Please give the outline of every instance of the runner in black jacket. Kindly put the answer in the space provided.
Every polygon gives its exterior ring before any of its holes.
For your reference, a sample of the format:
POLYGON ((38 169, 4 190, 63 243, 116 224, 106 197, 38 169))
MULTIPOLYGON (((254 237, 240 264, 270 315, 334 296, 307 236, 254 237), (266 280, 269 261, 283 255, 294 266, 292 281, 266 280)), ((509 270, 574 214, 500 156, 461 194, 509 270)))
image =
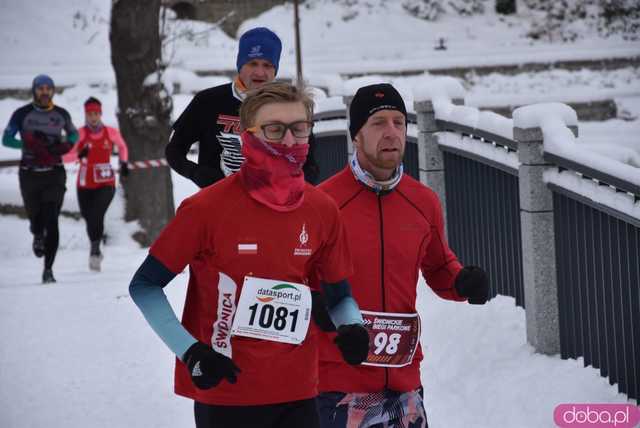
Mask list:
POLYGON ((66 173, 62 163, 61 156, 69 151, 78 139, 78 132, 72 122, 69 113, 64 109, 53 104, 54 86, 53 80, 48 75, 40 75, 35 77, 32 84, 33 102, 21 107, 13 113, 3 134, 2 143, 6 146, 22 150, 19 174, 19 181, 25 209, 29 218, 31 231, 34 236, 33 251, 37 257, 44 257, 43 283, 55 282, 52 270, 59 242, 58 218, 66 189, 66 173), (15 138, 19 132, 20 139, 15 138))
MULTIPOLYGON (((205 187, 237 171, 243 160, 240 150, 239 108, 247 90, 255 89, 273 80, 277 73, 281 50, 281 42, 277 35, 266 28, 260 27, 248 31, 240 37, 237 61, 238 76, 232 82, 200 91, 173 125, 174 132, 169 143, 166 147, 166 157, 169 164, 176 172, 190 179, 200 187, 205 187), (199 142, 198 162, 194 163, 186 158, 190 148, 195 142, 199 142)), ((306 180, 314 184, 318 172, 313 157, 314 144, 311 138, 309 154, 304 169, 306 180)))

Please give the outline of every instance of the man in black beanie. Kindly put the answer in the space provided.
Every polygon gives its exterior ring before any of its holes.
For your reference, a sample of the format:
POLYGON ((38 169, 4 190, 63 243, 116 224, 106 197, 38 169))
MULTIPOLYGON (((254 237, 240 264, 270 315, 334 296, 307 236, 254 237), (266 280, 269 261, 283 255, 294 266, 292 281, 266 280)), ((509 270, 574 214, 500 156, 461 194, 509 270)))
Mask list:
POLYGON ((351 247, 354 264, 354 275, 349 278, 353 297, 359 304, 370 337, 368 358, 360 366, 349 366, 342 362, 333 343, 335 335, 321 295, 314 296, 314 318, 323 331, 319 344, 319 395, 317 402, 323 428, 345 428, 349 426, 402 426, 412 428, 428 427, 419 368, 423 356, 420 345, 420 321, 416 308, 418 273, 422 272, 427 284, 440 298, 483 305, 488 297, 488 277, 482 269, 472 266, 462 267, 456 256, 448 246, 444 232, 443 214, 437 195, 428 187, 403 173, 402 161, 406 144, 407 116, 403 99, 393 86, 385 83, 361 87, 353 98, 349 112, 350 123, 349 130, 355 149, 350 165, 318 187, 334 198, 340 210, 351 247))
MULTIPOLYGON (((272 31, 262 26, 247 31, 240 37, 236 64, 238 73, 233 82, 206 89, 197 93, 185 110, 173 125, 173 134, 165 150, 167 160, 172 169, 192 181, 200 188, 208 186, 238 171, 244 159, 241 152, 239 108, 248 91, 256 89, 274 80, 278 71, 282 45, 280 38, 272 31), (195 142, 199 142, 197 163, 187 159, 187 153, 195 142)), ((307 181, 314 183, 317 168, 313 159, 314 143, 311 139, 308 158, 303 168, 307 181)))

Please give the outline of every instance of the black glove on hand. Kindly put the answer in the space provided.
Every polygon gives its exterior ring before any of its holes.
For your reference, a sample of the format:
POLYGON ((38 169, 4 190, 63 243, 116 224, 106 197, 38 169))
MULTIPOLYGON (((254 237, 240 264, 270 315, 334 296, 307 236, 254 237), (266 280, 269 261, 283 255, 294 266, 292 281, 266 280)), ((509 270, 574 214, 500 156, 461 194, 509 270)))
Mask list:
POLYGON ((369 347, 369 336, 365 327, 359 324, 350 324, 348 325, 343 325, 338 328, 338 334, 334 340, 341 352, 344 360, 351 365, 357 365, 361 363, 367 358, 369 347))
MULTIPOLYGON (((215 182, 218 174, 217 174, 216 170, 210 167, 202 165, 197 165, 191 173, 190 179, 201 188, 203 188, 212 184, 215 182)), ((223 178, 222 176, 218 178, 223 178)))
POLYGON ((48 149, 53 146, 57 145, 61 142, 61 138, 59 136, 49 135, 42 131, 38 130, 33 132, 34 138, 43 145, 47 147, 48 149))
POLYGON ((327 332, 331 332, 336 331, 335 325, 333 323, 329 315, 328 310, 324 296, 321 292, 317 291, 312 291, 312 316, 314 320, 318 326, 321 330, 327 332))
POLYGON ((49 152, 47 150, 47 144, 46 135, 40 131, 36 131, 26 135, 24 143, 27 150, 33 153, 35 156, 45 158, 49 156, 49 152))
POLYGON ((460 271, 455 280, 455 289, 460 296, 467 298, 470 304, 484 304, 488 300, 489 292, 489 279, 487 273, 479 267, 475 266, 466 266, 460 271))
POLYGON ((45 145, 45 146, 49 144, 49 140, 48 136, 44 132, 39 130, 35 130, 32 134, 33 134, 33 138, 43 145, 45 145))
POLYGON ((65 154, 71 150, 74 144, 67 142, 63 142, 56 138, 54 141, 47 146, 47 150, 53 155, 61 156, 65 154))
POLYGON ((195 386, 200 389, 209 389, 219 384, 223 378, 235 385, 237 379, 236 374, 241 371, 233 362, 231 359, 215 351, 209 346, 200 342, 195 342, 185 353, 183 359, 189 370, 191 378, 195 386))
POLYGON ((78 152, 78 158, 81 159, 87 157, 89 152, 89 147, 90 146, 86 145, 78 152))
POLYGON ((121 161, 120 162, 120 168, 119 172, 121 177, 124 178, 128 176, 129 172, 129 170, 127 162, 121 161))

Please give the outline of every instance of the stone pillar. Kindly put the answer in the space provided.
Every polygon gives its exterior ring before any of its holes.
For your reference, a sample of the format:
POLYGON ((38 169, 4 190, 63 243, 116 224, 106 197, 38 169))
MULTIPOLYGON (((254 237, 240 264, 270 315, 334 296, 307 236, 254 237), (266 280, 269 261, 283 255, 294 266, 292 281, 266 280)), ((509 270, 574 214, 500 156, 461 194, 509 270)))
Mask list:
MULTIPOLYGON (((443 209, 445 224, 445 233, 447 233, 446 214, 446 202, 445 171, 443 154, 438 145, 438 138, 435 133, 439 130, 436 124, 435 112, 432 100, 414 102, 414 107, 417 116, 418 136, 419 176, 422 183, 430 187, 438 195, 443 209)), ((464 105, 464 99, 453 99, 452 103, 456 105, 464 105)))
POLYGON ((514 138, 518 143, 518 155, 521 165, 519 169, 519 188, 522 246, 524 294, 526 311, 526 321, 527 339, 537 352, 548 354, 556 354, 560 352, 560 341, 558 317, 558 300, 552 193, 543 181, 543 172, 549 165, 543 160, 543 136, 541 128, 522 128, 514 127, 514 138))

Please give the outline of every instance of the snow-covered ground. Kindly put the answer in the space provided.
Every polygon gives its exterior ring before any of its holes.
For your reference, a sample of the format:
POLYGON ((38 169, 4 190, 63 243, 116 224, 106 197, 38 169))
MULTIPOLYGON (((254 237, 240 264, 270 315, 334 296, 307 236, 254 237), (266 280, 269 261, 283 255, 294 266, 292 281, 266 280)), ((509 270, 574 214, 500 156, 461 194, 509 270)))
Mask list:
MULTIPOLYGON (((87 270, 89 246, 83 222, 61 217, 60 251, 53 270, 59 282, 50 286, 40 285, 41 261, 32 255, 27 221, 14 216, 0 217, 0 428, 61 427, 163 427, 192 426, 192 403, 172 394, 172 355, 148 327, 127 293, 128 282, 146 253, 130 237, 137 225, 123 223, 123 202, 120 189, 107 215, 106 227, 109 237, 101 274, 87 270)), ((535 354, 526 341, 524 313, 511 298, 499 297, 481 308, 439 300, 421 281, 419 305, 423 321, 423 377, 430 427, 479 427, 553 427, 553 409, 560 403, 627 403, 626 397, 591 368, 583 368, 582 360, 561 361, 559 357, 535 354)), ((398 77, 379 75, 345 80, 340 74, 438 69, 459 65, 515 64, 538 61, 639 56, 640 45, 613 38, 604 40, 588 34, 572 46, 525 39, 525 17, 501 19, 491 13, 471 18, 446 18, 433 24, 406 15, 395 2, 387 2, 386 9, 337 6, 326 0, 310 0, 311 7, 302 7, 302 34, 305 75, 312 84, 325 88, 331 96, 350 94, 360 85, 381 80, 393 82, 411 105, 415 89, 431 79, 430 75, 398 77), (446 38, 447 51, 433 50, 440 36, 446 38)), ((98 96, 103 102, 105 124, 116 126, 117 99, 109 56, 108 27, 110 2, 95 0, 53 0, 45 6, 37 0, 2 0, 0 10, 0 88, 26 88, 35 74, 50 73, 59 86, 70 86, 54 100, 69 110, 77 126, 83 125, 82 103, 89 95, 98 96)), ((467 104, 478 106, 518 105, 539 102, 615 99, 624 119, 580 123, 579 145, 623 145, 640 153, 640 71, 634 67, 619 70, 568 72, 560 70, 514 75, 467 76, 467 104)), ((194 91, 220 83, 224 78, 195 76, 194 70, 228 70, 234 67, 237 42, 214 28, 194 38, 178 37, 165 50, 171 64, 166 81, 179 84, 181 93, 174 94, 174 118, 184 109, 194 91)), ((280 76, 295 75, 291 5, 275 8, 241 25, 240 32, 257 25, 270 26, 282 37, 284 45, 280 76)), ((0 168, 0 203, 21 204, 16 168, 0 168)), ((166 289, 174 309, 180 314, 188 275, 182 273, 166 289)), ((173 173, 175 205, 198 189, 192 183, 173 173)), ((75 166, 68 166, 67 192, 63 209, 76 212, 75 166)), ((0 98, 0 127, 5 125, 13 111, 26 100, 0 98)), ((205 23, 174 24, 172 34, 211 28, 205 23)), ((0 146, 0 159, 17 159, 20 152, 0 146)), ((322 105, 334 105, 337 98, 328 98, 322 105)))

